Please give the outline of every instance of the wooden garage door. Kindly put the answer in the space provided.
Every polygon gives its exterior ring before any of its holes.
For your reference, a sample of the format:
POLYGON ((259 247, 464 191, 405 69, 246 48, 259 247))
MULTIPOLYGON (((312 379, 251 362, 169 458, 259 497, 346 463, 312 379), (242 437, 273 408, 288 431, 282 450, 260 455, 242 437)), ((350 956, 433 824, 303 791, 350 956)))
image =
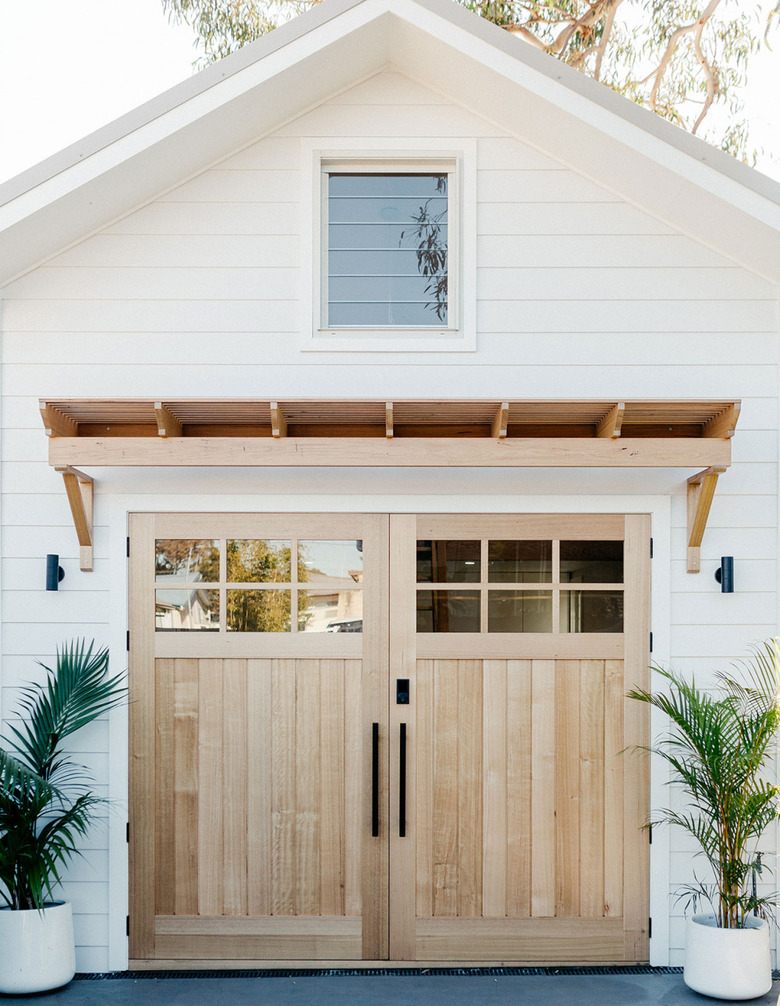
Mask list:
POLYGON ((387 953, 387 837, 372 826, 379 800, 386 802, 386 776, 373 745, 374 736, 387 737, 387 517, 370 516, 168 515, 134 515, 131 520, 131 709, 130 830, 131 860, 130 955, 133 960, 185 960, 200 961, 379 958, 387 953))
POLYGON ((648 959, 648 836, 641 828, 648 818, 647 760, 622 749, 646 741, 644 708, 625 699, 627 688, 647 681, 649 657, 649 519, 641 516, 391 517, 391 611, 391 667, 409 686, 409 705, 391 704, 391 732, 399 753, 391 742, 390 954, 393 959, 552 962, 634 962, 648 959))
POLYGON ((647 795, 646 762, 620 751, 645 739, 645 708, 623 699, 628 686, 645 682, 648 660, 649 521, 646 517, 272 515, 134 515, 131 529, 131 958, 136 963, 175 961, 367 960, 587 962, 646 961, 648 904, 647 795))

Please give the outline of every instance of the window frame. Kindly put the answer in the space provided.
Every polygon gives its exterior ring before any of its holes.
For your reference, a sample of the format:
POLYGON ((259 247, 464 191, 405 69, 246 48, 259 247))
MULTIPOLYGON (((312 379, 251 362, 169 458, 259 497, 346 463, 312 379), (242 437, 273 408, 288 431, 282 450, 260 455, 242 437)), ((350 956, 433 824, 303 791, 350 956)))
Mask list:
POLYGON ((476 347, 476 142, 460 140, 457 148, 437 146, 429 149, 366 150, 364 143, 359 150, 327 150, 311 147, 303 152, 309 175, 302 201, 302 237, 306 238, 306 219, 310 220, 310 247, 304 247, 302 284, 303 312, 301 347, 304 351, 335 352, 474 352, 476 347), (418 173, 447 174, 448 180, 448 325, 419 327, 389 326, 330 326, 326 325, 328 246, 327 208, 328 176, 332 174, 391 174, 418 173))

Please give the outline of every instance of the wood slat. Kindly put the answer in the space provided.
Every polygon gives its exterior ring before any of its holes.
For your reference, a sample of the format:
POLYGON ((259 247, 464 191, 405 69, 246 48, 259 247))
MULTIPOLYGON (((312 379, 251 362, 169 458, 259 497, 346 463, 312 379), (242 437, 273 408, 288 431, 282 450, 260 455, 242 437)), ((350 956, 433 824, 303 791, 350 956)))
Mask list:
POLYGON ((272 909, 272 854, 272 799, 274 766, 272 745, 273 731, 271 702, 273 675, 273 661, 269 659, 247 661, 247 756, 251 771, 248 781, 247 804, 248 825, 247 848, 247 911, 249 915, 270 916, 272 909))
POLYGON ((604 746, 605 717, 604 712, 604 661, 582 661, 580 665, 580 850, 580 914, 584 917, 601 917, 605 914, 604 873, 612 864, 605 864, 605 816, 604 797, 605 775, 604 746))
POLYGON ((224 768, 223 773, 224 798, 223 821, 223 915, 247 915, 248 768, 247 751, 248 724, 247 719, 247 660, 230 659, 223 662, 223 750, 224 768))
MULTIPOLYGON (((506 662, 506 728, 507 750, 506 773, 506 851, 507 871, 506 896, 506 915, 515 918, 530 917, 532 892, 531 863, 533 845, 532 822, 532 764, 532 744, 534 727, 532 717, 532 660, 511 660, 506 662)), ((489 720, 486 732, 491 733, 494 720, 489 720)))
POLYGON ((174 675, 175 659, 155 660, 154 686, 155 734, 155 769, 154 782, 148 792, 154 793, 154 821, 152 828, 154 855, 154 869, 153 873, 155 886, 154 910, 151 914, 174 914, 177 881, 177 863, 175 845, 175 816, 174 812, 175 768, 175 740, 174 725, 175 679, 174 675))
POLYGON ((296 915, 295 890, 295 865, 297 856, 295 791, 296 767, 295 747, 296 743, 296 660, 278 660, 273 663, 271 700, 272 716, 272 863, 273 879, 271 909, 273 915, 296 915))
POLYGON ((296 667, 295 720, 295 817, 296 857, 294 871, 296 914, 308 916, 320 915, 320 744, 320 662, 316 660, 299 660, 296 667))
POLYGON ((557 771, 556 746, 556 662, 548 660, 534 660, 532 666, 531 720, 533 733, 533 743, 531 761, 532 797, 531 803, 532 841, 531 890, 531 916, 535 919, 554 916, 556 907, 557 870, 556 841, 556 779, 557 771))
POLYGON ((508 705, 507 661, 485 661, 483 667, 484 696, 483 705, 485 721, 490 724, 490 729, 482 729, 482 758, 484 767, 483 830, 483 914, 489 917, 500 917, 508 914, 507 904, 510 900, 507 865, 509 837, 507 829, 508 806, 513 788, 510 781, 507 746, 507 723, 512 721, 508 705))
POLYGON ((198 665, 198 831, 198 913, 202 915, 222 915, 222 865, 224 858, 223 834, 224 770, 223 747, 224 735, 223 691, 222 686, 223 662, 219 660, 199 660, 198 665))
POLYGON ((434 673, 434 725, 432 825, 433 851, 433 916, 458 916, 458 789, 460 781, 458 775, 458 661, 436 661, 434 673))
MULTIPOLYGON (((483 826, 482 821, 483 795, 483 693, 482 660, 458 661, 457 710, 457 913, 459 917, 478 917, 482 915, 483 826)), ((488 729, 492 726, 489 721, 485 725, 488 729)))
POLYGON ((198 662, 189 658, 174 661, 173 748, 173 838, 176 879, 174 897, 174 913, 179 914, 193 914, 198 912, 198 807, 199 795, 198 762, 198 662))

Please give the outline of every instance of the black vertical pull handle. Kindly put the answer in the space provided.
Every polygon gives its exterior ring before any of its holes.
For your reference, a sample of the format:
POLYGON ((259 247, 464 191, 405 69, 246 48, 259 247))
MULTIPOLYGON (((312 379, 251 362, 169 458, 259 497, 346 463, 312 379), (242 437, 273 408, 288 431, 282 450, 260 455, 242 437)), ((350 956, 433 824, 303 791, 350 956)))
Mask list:
POLYGON ((372 837, 378 837, 379 833, 379 724, 376 722, 372 724, 372 837))
POLYGON ((406 755, 407 723, 400 723, 399 773, 399 837, 406 837, 406 755))

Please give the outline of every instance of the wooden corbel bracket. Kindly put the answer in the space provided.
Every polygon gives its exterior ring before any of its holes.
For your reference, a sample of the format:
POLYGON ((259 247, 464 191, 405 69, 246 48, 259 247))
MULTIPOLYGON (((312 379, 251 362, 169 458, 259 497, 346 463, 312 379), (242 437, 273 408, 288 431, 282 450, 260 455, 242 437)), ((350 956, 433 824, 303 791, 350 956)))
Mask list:
POLYGON ((80 570, 85 571, 93 571, 93 495, 94 480, 84 473, 70 466, 55 466, 55 470, 62 474, 80 548, 80 570))
POLYGON ((719 475, 727 470, 722 467, 710 467, 690 477, 687 481, 688 544, 687 551, 687 573, 696 573, 700 572, 700 549, 719 475))

